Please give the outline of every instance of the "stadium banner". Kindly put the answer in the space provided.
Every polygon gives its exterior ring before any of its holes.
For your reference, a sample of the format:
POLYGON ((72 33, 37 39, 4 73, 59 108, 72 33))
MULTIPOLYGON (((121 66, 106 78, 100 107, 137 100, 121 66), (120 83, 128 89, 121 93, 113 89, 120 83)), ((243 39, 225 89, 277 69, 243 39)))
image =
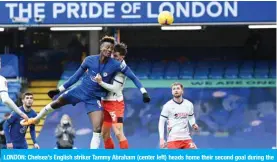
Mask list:
POLYGON ((14 26, 24 22, 30 25, 51 26, 56 25, 78 25, 82 24, 95 25, 132 25, 158 25, 157 20, 159 12, 167 10, 173 13, 175 19, 174 23, 177 24, 245 24, 259 23, 270 24, 275 24, 276 20, 276 2, 250 1, 251 2, 239 1, 156 1, 84 1, 72 2, 56 1, 22 1, 18 2, 12 1, 0 1, 0 10, 1 16, 0 21, 0 25, 14 26))
POLYGON ((2 162, 14 162, 18 161, 25 162, 49 161, 54 162, 93 161, 105 162, 108 161, 148 161, 146 162, 155 161, 169 161, 173 162, 178 161, 191 161, 189 162, 207 161, 216 162, 214 161, 235 162, 246 162, 244 161, 259 162, 261 161, 266 162, 271 162, 276 161, 277 157, 277 150, 272 149, 272 150, 231 150, 170 150, 163 149, 161 150, 97 150, 27 150, 2 150, 2 162))
MULTIPOLYGON (((166 87, 170 87, 172 83, 176 82, 180 82, 181 83, 187 88, 230 88, 241 87, 245 88, 256 87, 269 87, 267 88, 273 87, 271 88, 276 87, 276 79, 220 79, 216 80, 212 79, 208 79, 208 80, 203 79, 201 80, 143 80, 141 81, 144 86, 148 88, 152 88, 161 87, 159 88, 166 87)), ((131 80, 127 80, 125 87, 128 88, 135 88, 135 86, 131 80)))
MULTIPOLYGON (((217 79, 219 80, 211 79, 207 79, 196 80, 192 79, 184 80, 152 80, 148 79, 150 80, 141 80, 141 83, 147 88, 166 88, 170 87, 172 83, 176 82, 180 82, 181 83, 187 88, 256 88, 276 88, 276 79, 217 79)), ((132 81, 128 79, 126 83, 125 84, 125 88, 136 88, 136 87, 132 81)), ((57 86, 58 87, 63 84, 66 80, 60 80, 57 86)), ((79 81, 76 85, 80 84, 79 81)))

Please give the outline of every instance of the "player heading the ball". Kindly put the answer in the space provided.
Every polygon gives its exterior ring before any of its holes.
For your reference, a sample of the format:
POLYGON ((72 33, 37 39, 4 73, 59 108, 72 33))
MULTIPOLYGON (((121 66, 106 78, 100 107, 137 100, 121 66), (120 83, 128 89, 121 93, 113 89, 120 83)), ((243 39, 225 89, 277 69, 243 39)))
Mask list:
POLYGON ((104 88, 99 85, 95 79, 96 75, 101 75, 104 82, 110 83, 115 75, 119 72, 121 72, 133 81, 135 85, 139 88, 142 94, 144 102, 150 102, 150 98, 146 90, 129 67, 116 60, 110 57, 114 50, 115 38, 106 36, 100 40, 100 55, 87 56, 77 71, 62 85, 58 89, 49 91, 48 95, 52 98, 59 93, 65 92, 55 100, 49 104, 41 110, 37 117, 31 119, 21 124, 28 125, 36 123, 37 121, 49 112, 51 112, 65 105, 69 104, 76 105, 77 103, 84 102, 87 113, 93 126, 93 136, 91 142, 90 149, 98 149, 100 144, 101 131, 103 120, 103 108, 101 104, 101 98, 106 96, 108 92, 104 88), (81 84, 71 89, 66 91, 70 87, 78 81, 83 75, 84 74, 81 84))

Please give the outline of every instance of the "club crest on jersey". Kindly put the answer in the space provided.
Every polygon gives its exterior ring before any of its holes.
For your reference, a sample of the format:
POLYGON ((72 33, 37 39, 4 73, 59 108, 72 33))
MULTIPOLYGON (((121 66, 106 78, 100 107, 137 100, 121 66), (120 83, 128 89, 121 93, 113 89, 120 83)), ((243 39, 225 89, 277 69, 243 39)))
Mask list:
POLYGON ((25 134, 28 128, 28 126, 22 126, 24 127, 20 128, 20 133, 24 134, 24 132, 25 134))
POLYGON ((95 79, 96 76, 90 76, 91 81, 96 82, 97 82, 95 79))
POLYGON ((103 75, 103 77, 106 77, 108 75, 107 72, 104 72, 103 75))

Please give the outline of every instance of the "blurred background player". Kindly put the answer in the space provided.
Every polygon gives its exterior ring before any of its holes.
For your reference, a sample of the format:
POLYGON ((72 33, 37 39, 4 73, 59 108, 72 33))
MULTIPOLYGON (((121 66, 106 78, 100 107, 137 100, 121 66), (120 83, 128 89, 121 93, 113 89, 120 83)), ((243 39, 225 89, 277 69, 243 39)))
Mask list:
POLYGON ((195 149, 197 148, 193 141, 192 141, 189 130, 189 126, 188 123, 191 123, 190 124, 194 130, 198 130, 198 126, 195 122, 194 112, 193 108, 193 104, 189 101, 183 98, 183 85, 180 83, 173 83, 171 87, 172 91, 173 98, 164 105, 160 116, 159 125, 160 146, 161 148, 165 148, 167 146, 167 148, 172 149, 195 149), (166 143, 164 137, 164 130, 165 122, 167 122, 167 133, 168 135, 167 140, 167 144, 166 143))
POLYGON ((121 72, 128 76, 140 90, 143 95, 143 102, 150 102, 150 98, 147 92, 140 82, 134 74, 129 67, 111 58, 110 58, 112 53, 114 49, 114 45, 115 41, 113 37, 108 37, 106 36, 101 39, 100 51, 100 55, 94 56, 88 56, 79 68, 72 77, 68 80, 56 90, 49 91, 48 95, 52 98, 59 93, 67 89, 77 82, 83 75, 85 72, 85 75, 80 85, 77 86, 72 89, 67 91, 57 99, 52 102, 42 109, 36 118, 30 119, 24 123, 21 124, 26 125, 34 124, 41 118, 48 113, 63 106, 69 104, 75 105, 80 102, 85 102, 86 106, 86 110, 91 122, 93 126, 93 136, 91 142, 90 149, 98 149, 100 144, 101 130, 102 125, 103 121, 103 115, 101 101, 101 97, 105 97, 107 95, 107 91, 99 85, 95 79, 96 75, 102 75, 105 82, 110 82, 114 76, 117 72, 121 72))
MULTIPOLYGON (((104 110, 104 120, 102 130, 104 145, 106 149, 113 149, 115 148, 114 143, 111 137, 111 134, 110 129, 112 128, 119 142, 119 145, 121 149, 128 149, 128 141, 124 134, 123 129, 123 125, 124 109, 125 105, 124 102, 123 93, 122 93, 126 79, 125 75, 119 72, 120 73, 117 73, 113 80, 113 84, 109 84, 102 81, 102 77, 99 75, 95 78, 98 83, 104 88, 110 91, 107 96, 102 99, 102 103, 104 110)), ((127 47, 124 43, 120 43, 115 45, 114 49, 113 58, 117 60, 126 66, 124 59, 127 53, 127 47)))
MULTIPOLYGON (((28 126, 22 126, 20 123, 22 119, 18 114, 13 112, 10 117, 4 124, 4 129, 6 140, 8 150, 9 149, 28 149, 28 146, 25 137, 28 126)), ((32 109, 33 101, 34 103, 33 94, 28 92, 22 95, 22 100, 23 106, 20 107, 20 110, 27 114, 29 118, 35 117, 37 115, 35 111, 32 109)), ((30 133, 32 140, 34 144, 34 148, 39 149, 39 145, 37 144, 36 139, 35 125, 30 125, 30 133)))
POLYGON ((4 104, 14 111, 18 114, 23 118, 27 120, 28 118, 28 116, 22 112, 10 98, 8 94, 8 91, 7 82, 6 78, 0 75, 0 98, 4 104))
POLYGON ((55 133, 57 140, 57 148, 60 149, 73 149, 74 143, 75 133, 75 129, 73 127, 72 121, 70 117, 66 114, 64 114, 61 119, 60 122, 60 123, 57 127, 55 131, 55 133))

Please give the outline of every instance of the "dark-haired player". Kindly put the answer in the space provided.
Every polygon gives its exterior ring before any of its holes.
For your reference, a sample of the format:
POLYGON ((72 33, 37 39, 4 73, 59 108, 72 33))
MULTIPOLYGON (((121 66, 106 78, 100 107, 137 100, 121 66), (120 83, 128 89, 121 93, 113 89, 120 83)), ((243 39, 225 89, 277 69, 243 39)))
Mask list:
POLYGON ((26 125, 36 123, 46 114, 65 105, 70 104, 74 105, 80 102, 84 102, 86 106, 87 113, 93 126, 93 135, 90 146, 91 149, 95 149, 99 148, 100 142, 101 133, 101 129, 103 121, 103 109, 101 103, 101 97, 105 97, 108 91, 103 88, 96 82, 95 78, 97 74, 102 76, 104 82, 110 82, 113 78, 117 72, 122 72, 133 81, 135 85, 139 88, 143 95, 143 101, 149 103, 150 99, 145 89, 137 78, 130 69, 130 68, 114 59, 110 58, 114 48, 115 41, 113 37, 108 37, 106 36, 101 39, 100 51, 100 55, 94 56, 90 56, 86 57, 82 64, 72 77, 68 80, 56 90, 49 91, 48 95, 52 98, 56 95, 61 92, 65 91, 61 96, 49 104, 41 110, 37 117, 30 119, 21 124, 26 125), (85 72, 84 78, 82 80, 81 84, 77 86, 70 90, 64 91, 67 89, 79 80, 85 72))
MULTIPOLYGON (((96 80, 101 86, 109 91, 108 95, 106 97, 102 98, 102 103, 104 110, 104 120, 102 128, 102 131, 104 143, 104 147, 107 149, 113 149, 115 148, 114 143, 111 137, 111 134, 110 129, 112 128, 119 142, 119 145, 121 149, 128 149, 128 141, 124 134, 123 129, 123 124, 124 110, 125 104, 124 106, 123 91, 122 93, 126 79, 126 77, 123 73, 119 72, 118 72, 114 78, 111 84, 102 81, 102 77, 100 75, 96 77, 96 80)), ((119 61, 126 66, 124 59, 127 53, 127 47, 124 43, 120 43, 115 45, 114 49, 113 58, 119 61)))
MULTIPOLYGON (((28 126, 22 126, 20 123, 23 118, 13 111, 11 115, 5 122, 3 128, 4 126, 4 131, 6 139, 7 147, 9 149, 27 149, 28 147, 25 137, 28 126)), ((27 92, 22 95, 22 101, 23 105, 19 109, 26 114, 29 118, 34 117, 38 114, 32 109, 33 101, 34 101, 32 93, 27 92)), ((39 149, 39 145, 37 144, 36 139, 35 125, 30 125, 30 132, 32 140, 34 144, 34 148, 39 149)))

